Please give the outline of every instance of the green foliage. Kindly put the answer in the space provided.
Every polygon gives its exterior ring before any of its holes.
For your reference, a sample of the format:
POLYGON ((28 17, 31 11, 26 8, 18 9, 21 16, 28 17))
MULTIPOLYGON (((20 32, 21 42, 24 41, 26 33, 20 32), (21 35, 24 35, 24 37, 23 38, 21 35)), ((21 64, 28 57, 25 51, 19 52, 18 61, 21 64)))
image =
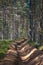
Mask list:
POLYGON ((5 53, 9 47, 9 41, 0 41, 0 53, 3 52, 5 53))
POLYGON ((0 55, 0 59, 2 59, 5 55, 5 53, 1 52, 0 55))
POLYGON ((43 51, 43 45, 39 46, 41 45, 37 42, 35 41, 32 42, 32 41, 27 42, 32 46, 33 46, 38 49, 43 51))
POLYGON ((3 58, 9 48, 10 42, 12 41, 7 41, 3 40, 5 41, 0 41, 0 59, 3 58))
POLYGON ((29 41, 29 44, 35 47, 35 48, 39 48, 40 46, 38 42, 34 41, 29 41))
POLYGON ((18 10, 21 10, 23 14, 23 15, 27 15, 29 13, 29 9, 27 3, 26 2, 22 3, 23 2, 19 1, 18 0, 17 5, 18 10))
POLYGON ((0 59, 3 58, 9 48, 10 45, 12 41, 16 41, 14 40, 2 40, 4 41, 0 41, 0 59))

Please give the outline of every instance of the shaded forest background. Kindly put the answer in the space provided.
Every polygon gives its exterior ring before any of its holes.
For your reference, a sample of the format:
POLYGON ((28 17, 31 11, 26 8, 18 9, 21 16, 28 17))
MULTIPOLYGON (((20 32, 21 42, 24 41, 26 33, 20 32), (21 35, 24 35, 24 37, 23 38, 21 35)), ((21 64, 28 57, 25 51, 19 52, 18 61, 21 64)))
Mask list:
POLYGON ((12 41, 22 38, 28 38, 29 39, 29 43, 38 48, 41 47, 40 49, 43 48, 43 1, 41 0, 0 0, 0 53, 1 55, 5 54, 5 53, 9 47, 9 43, 12 41))

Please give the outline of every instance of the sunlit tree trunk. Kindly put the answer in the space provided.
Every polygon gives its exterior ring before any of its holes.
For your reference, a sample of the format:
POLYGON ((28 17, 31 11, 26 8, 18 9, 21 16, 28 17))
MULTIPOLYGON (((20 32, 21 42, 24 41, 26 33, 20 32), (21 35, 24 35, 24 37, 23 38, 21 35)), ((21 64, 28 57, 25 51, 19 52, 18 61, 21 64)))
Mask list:
POLYGON ((4 39, 8 39, 9 29, 8 31, 9 28, 8 27, 7 16, 7 11, 5 6, 4 5, 3 12, 3 37, 4 39))

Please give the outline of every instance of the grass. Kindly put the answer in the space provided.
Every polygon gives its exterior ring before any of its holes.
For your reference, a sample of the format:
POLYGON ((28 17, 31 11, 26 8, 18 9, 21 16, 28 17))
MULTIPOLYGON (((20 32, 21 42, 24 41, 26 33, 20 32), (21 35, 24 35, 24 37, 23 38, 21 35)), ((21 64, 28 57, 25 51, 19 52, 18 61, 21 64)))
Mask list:
POLYGON ((10 44, 13 40, 9 41, 11 40, 2 40, 4 41, 0 41, 0 59, 3 58, 9 48, 10 44))

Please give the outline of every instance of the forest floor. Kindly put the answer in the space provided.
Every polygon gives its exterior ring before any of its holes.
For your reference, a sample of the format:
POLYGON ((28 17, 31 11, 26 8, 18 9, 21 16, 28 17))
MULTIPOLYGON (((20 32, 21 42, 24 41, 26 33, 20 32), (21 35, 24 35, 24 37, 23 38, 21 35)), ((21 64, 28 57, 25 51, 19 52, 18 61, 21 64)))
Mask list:
MULTIPOLYGON (((3 65, 3 59, 4 58, 0 59, 0 65, 3 65)), ((43 50, 42 51, 43 53, 43 50)))
MULTIPOLYGON (((6 52, 9 47, 10 44, 9 41, 4 41, 3 43, 3 40, 0 44, 0 58, 3 58, 1 59, 0 60, 0 65, 4 64, 3 63, 3 59, 5 56, 6 52)), ((37 48, 37 47, 39 48, 37 49, 42 50, 43 53, 43 46, 38 47, 37 45, 35 45, 34 41, 33 43, 31 42, 30 44, 35 47, 37 48)), ((10 42, 11 42, 11 41, 10 40, 10 42)))

